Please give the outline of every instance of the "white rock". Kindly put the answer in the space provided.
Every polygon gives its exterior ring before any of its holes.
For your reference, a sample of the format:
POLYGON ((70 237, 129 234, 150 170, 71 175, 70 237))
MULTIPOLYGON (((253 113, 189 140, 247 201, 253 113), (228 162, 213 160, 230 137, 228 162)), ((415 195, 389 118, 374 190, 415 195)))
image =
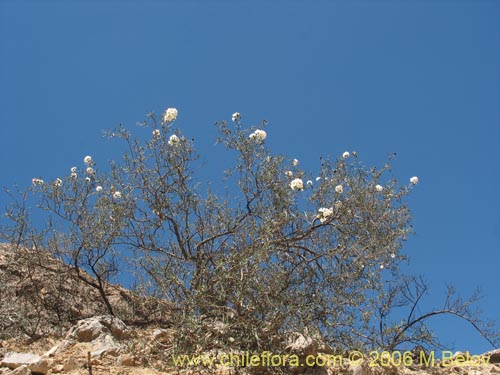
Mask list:
POLYGON ((59 347, 59 345, 57 345, 53 347, 45 353, 44 352, 43 357, 52 357, 57 351, 59 347))
POLYGON ((104 316, 97 316, 79 321, 75 326, 71 328, 66 337, 66 339, 72 339, 81 342, 90 342, 102 335, 110 334, 119 339, 126 339, 129 335, 129 328, 120 320, 111 316, 106 315, 104 316))
POLYGON ((3 366, 7 367, 11 369, 15 369, 24 365, 28 365, 27 366, 35 364, 41 360, 41 357, 37 355, 29 353, 8 352, 0 363, 3 366))
POLYGON ((116 342, 111 335, 104 335, 106 336, 101 336, 97 339, 93 341, 93 350, 91 354, 92 357, 99 357, 105 353, 114 356, 118 356, 122 347, 118 344, 116 342))

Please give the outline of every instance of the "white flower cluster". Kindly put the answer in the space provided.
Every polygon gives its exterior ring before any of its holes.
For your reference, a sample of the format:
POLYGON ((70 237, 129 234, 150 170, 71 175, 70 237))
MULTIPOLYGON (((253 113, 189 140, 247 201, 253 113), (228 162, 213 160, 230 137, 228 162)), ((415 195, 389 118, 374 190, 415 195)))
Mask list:
POLYGON ((155 137, 155 138, 160 136, 160 130, 158 129, 154 129, 152 133, 153 137, 155 137))
POLYGON ((410 183, 414 185, 418 184, 419 180, 417 176, 414 176, 410 178, 410 183))
POLYGON ((375 186, 375 190, 378 192, 384 191, 383 190, 383 186, 382 186, 378 184, 375 186))
POLYGON ((345 159, 349 158, 350 154, 348 151, 345 151, 342 155, 343 158, 345 159))
POLYGON ((103 190, 102 186, 98 185, 100 186, 96 186, 95 191, 99 193, 100 192, 103 190))
POLYGON ((304 189, 304 185, 302 179, 298 178, 292 180, 290 184, 291 189, 295 191, 301 191, 304 189))
POLYGON ((169 108, 165 111, 164 116, 164 118, 163 119, 165 123, 174 121, 177 118, 178 114, 178 110, 175 108, 169 108))
POLYGON ((297 159, 293 159, 293 166, 298 166, 299 162, 299 160, 297 159))
POLYGON ((39 178, 33 178, 32 180, 32 184, 35 185, 42 185, 44 184, 44 180, 39 178))
POLYGON ((335 192, 339 194, 342 194, 343 192, 343 186, 341 185, 337 185, 335 188, 335 192))
POLYGON ((237 121, 241 120, 241 114, 238 112, 236 112, 232 114, 232 121, 235 122, 239 122, 237 121))
POLYGON ((61 178, 57 178, 54 183, 55 186, 58 187, 62 185, 62 180, 61 178))
POLYGON ((286 177, 293 177, 293 172, 289 170, 290 171, 286 171, 285 174, 286 177))
POLYGON ((115 191, 113 194, 113 198, 117 200, 122 198, 122 195, 120 191, 115 191))
POLYGON ((88 155, 86 156, 85 156, 83 160, 86 165, 87 163, 87 165, 92 163, 92 157, 88 155))
POLYGON ((333 208, 329 208, 321 207, 323 208, 319 208, 318 211, 317 218, 321 221, 319 222, 323 223, 329 219, 333 214, 333 208))
POLYGON ((180 141, 179 137, 176 135, 174 134, 170 136, 168 142, 169 145, 172 146, 178 145, 180 141))
POLYGON ((263 142, 266 138, 267 137, 267 133, 263 130, 258 129, 249 135, 249 137, 250 139, 255 140, 259 142, 263 142))

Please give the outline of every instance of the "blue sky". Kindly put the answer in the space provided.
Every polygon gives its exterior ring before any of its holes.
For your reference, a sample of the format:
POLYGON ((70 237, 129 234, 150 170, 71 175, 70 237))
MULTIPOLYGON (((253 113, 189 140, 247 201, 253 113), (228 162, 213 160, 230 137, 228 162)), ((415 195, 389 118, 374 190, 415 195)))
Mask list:
MULTIPOLYGON (((216 135, 212 124, 240 111, 247 125, 257 125, 263 118, 269 122, 267 142, 275 151, 299 158, 303 167, 319 170, 319 155, 336 156, 346 150, 356 150, 367 164, 383 165, 388 154, 396 151, 395 175, 403 181, 416 174, 421 180, 409 198, 415 232, 403 251, 412 258, 411 272, 424 274, 433 290, 422 309, 438 307, 448 282, 467 297, 477 285, 483 290, 482 309, 487 317, 500 320, 500 271, 500 173, 498 147, 500 133, 500 2, 496 1, 173 1, 0 1, 0 133, 1 187, 28 186, 33 176, 55 179, 88 154, 103 164, 119 155, 116 145, 103 139, 100 133, 121 123, 131 128, 151 110, 159 112, 170 106, 180 109, 177 123, 188 136, 194 137, 203 156, 210 160, 216 135)), ((432 325, 449 348, 479 353, 491 347, 468 326, 453 318, 435 320, 432 325)), ((209 163, 208 172, 219 173, 217 166, 209 163)), ((0 199, 2 208, 7 203, 3 194, 0 199)))

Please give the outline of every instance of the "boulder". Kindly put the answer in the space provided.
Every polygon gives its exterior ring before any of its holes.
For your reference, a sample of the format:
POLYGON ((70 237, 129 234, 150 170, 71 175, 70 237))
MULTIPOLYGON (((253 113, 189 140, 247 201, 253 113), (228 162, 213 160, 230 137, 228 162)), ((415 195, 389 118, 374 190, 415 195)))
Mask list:
POLYGON ((97 316, 78 321, 76 325, 70 329, 66 337, 67 340, 75 340, 79 342, 90 342, 103 335, 109 335, 109 334, 118 339, 126 339, 129 335, 129 329, 121 320, 109 315, 105 315, 103 316, 97 316))
POLYGON ((33 365, 40 361, 42 358, 36 354, 26 353, 8 352, 4 357, 0 364, 11 369, 16 369, 24 365, 28 366, 33 365))
POLYGON ((500 349, 496 349, 483 354, 484 357, 489 356, 490 360, 489 359, 489 363, 500 363, 500 349))
POLYGON ((52 363, 51 360, 45 359, 47 358, 42 358, 37 362, 33 364, 28 366, 29 368, 33 374, 40 374, 45 375, 48 373, 52 363))
POLYGON ((118 356, 121 350, 121 346, 115 341, 111 335, 103 335, 96 339, 92 341, 93 350, 91 353, 92 357, 99 357, 105 354, 114 356, 118 356))

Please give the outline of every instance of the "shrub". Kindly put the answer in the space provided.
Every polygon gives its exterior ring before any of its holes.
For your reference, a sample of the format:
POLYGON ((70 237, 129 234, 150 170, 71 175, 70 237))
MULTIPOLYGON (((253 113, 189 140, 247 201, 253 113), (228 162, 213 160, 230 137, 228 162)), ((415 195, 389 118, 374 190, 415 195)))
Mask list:
MULTIPOLYGON (((7 214, 14 224, 4 228, 4 237, 23 246, 44 248, 73 267, 83 280, 98 291, 110 314, 116 314, 106 292, 106 285, 113 277, 125 274, 127 267, 133 268, 139 289, 149 296, 168 301, 177 308, 178 347, 193 351, 222 347, 249 350, 283 350, 289 332, 316 332, 328 345, 338 348, 396 347, 403 342, 435 343, 424 324, 426 316, 415 316, 416 307, 425 288, 418 278, 402 278, 397 267, 405 258, 401 248, 411 231, 410 213, 404 199, 419 179, 413 177, 403 184, 390 177, 392 154, 382 168, 363 166, 356 151, 346 152, 332 160, 323 158, 317 175, 302 169, 298 160, 275 154, 267 147, 267 125, 264 121, 259 128, 244 128, 240 116, 233 115, 233 121, 215 123, 219 134, 218 142, 234 160, 220 182, 215 178, 207 182, 197 179, 201 167, 194 143, 174 127, 177 110, 169 109, 159 118, 151 113, 141 125, 150 129, 148 140, 143 140, 121 127, 108 134, 125 142, 126 150, 122 159, 101 170, 91 156, 85 157, 81 167, 73 167, 67 175, 48 183, 36 177, 29 191, 36 197, 44 215, 45 227, 29 225, 29 213, 12 207, 7 214), (387 317, 402 297, 410 309, 408 321, 390 325, 387 317), (417 298, 411 298, 410 288, 416 288, 417 298), (84 271, 92 275, 93 279, 83 276, 84 271)), ((435 313, 454 313, 474 323, 478 322, 465 304, 450 301, 444 310, 435 313)))

